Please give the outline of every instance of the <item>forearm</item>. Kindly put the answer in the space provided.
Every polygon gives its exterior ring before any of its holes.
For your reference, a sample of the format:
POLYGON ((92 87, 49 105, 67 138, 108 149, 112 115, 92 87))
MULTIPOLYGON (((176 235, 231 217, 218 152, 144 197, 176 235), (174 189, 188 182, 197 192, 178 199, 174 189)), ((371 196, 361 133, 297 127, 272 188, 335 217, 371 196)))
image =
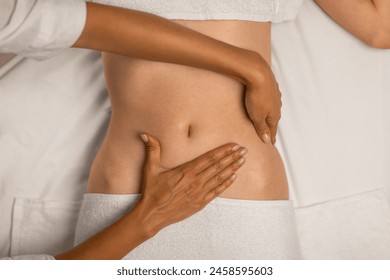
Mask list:
POLYGON ((58 260, 71 260, 112 259, 121 259, 127 254, 141 244, 156 234, 160 230, 153 216, 153 207, 146 207, 144 203, 141 200, 134 209, 112 225, 98 233, 76 247, 65 253, 54 256, 58 260))
POLYGON ((261 67, 269 67, 259 54, 230 45, 208 37, 173 22, 157 16, 137 11, 88 3, 87 8, 87 19, 85 27, 79 40, 75 43, 74 47, 87 48, 143 59, 169 63, 186 65, 216 72, 233 77, 245 83, 250 80, 249 76, 262 71, 261 67))
POLYGON ((161 166, 161 149, 160 142, 151 135, 143 134, 142 139, 145 144, 144 180, 142 188, 142 195, 137 204, 133 209, 118 221, 71 250, 54 258, 59 260, 74 259, 121 259, 139 245, 156 234, 162 229, 174 223, 184 220, 202 209, 213 199, 218 196, 234 182, 237 172, 246 161, 239 163, 247 151, 242 147, 234 143, 227 144, 208 152, 193 160, 171 169, 167 169, 161 166), (223 182, 219 181, 215 178, 222 178, 223 182))
POLYGON ((374 47, 381 48, 390 48, 390 1, 386 0, 342 0, 344 1, 336 0, 315 0, 318 4, 326 13, 347 30, 366 43, 374 47))

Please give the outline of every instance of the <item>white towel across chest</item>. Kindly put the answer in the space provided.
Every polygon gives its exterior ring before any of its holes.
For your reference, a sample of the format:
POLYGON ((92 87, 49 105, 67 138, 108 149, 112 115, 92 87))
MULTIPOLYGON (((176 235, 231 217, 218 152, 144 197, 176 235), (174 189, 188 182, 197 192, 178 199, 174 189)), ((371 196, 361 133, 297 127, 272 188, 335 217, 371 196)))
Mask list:
POLYGON ((171 1, 161 0, 93 0, 90 2, 95 2, 109 5, 122 7, 151 13, 171 19, 198 20, 243 20, 263 22, 279 22, 294 19, 303 0, 220 0, 216 1, 204 0, 175 0, 171 1))

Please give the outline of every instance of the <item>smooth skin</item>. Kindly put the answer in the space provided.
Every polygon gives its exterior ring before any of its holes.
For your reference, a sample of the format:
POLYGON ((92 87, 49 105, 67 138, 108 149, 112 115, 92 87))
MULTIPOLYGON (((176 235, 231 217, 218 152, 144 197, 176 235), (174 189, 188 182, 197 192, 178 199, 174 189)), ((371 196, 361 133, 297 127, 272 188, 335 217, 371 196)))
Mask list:
POLYGON ((91 49, 141 59, 190 66, 215 72, 234 78, 246 86, 245 103, 247 113, 252 121, 257 133, 264 143, 275 143, 278 123, 281 116, 281 95, 276 80, 268 63, 258 52, 236 47, 218 40, 214 39, 166 19, 150 14, 132 10, 106 6, 94 3, 87 3, 87 22, 80 38, 74 45, 74 47, 91 49), (107 24, 107 22, 115 22, 115 24, 107 24))
MULTIPOLYGON (((275 142, 276 128, 280 118, 281 96, 274 76, 267 61, 256 52, 232 46, 201 34, 162 18, 150 14, 100 5, 87 2, 87 21, 83 32, 73 47, 105 51, 132 57, 191 66, 209 70, 230 76, 246 85, 246 105, 257 132, 265 143, 275 142), (111 25, 105 23, 115 22, 111 25)), ((155 155, 160 155, 160 145, 156 139, 149 135, 147 139, 146 159, 142 185, 142 197, 136 207, 116 223, 69 251, 58 255, 55 259, 119 259, 143 242, 153 236, 164 227, 188 217, 200 210, 209 202, 228 188, 236 178, 235 171, 245 163, 243 156, 248 150, 240 148, 233 153, 231 149, 238 146, 232 144, 223 146, 204 155, 195 160, 171 169, 159 165, 155 155), (196 173, 195 169, 203 172, 196 173)))
POLYGON ((128 213, 115 223, 69 251, 54 257, 58 260, 75 259, 120 259, 146 240, 152 237, 165 227, 189 217, 202 209, 216 197, 226 190, 236 179, 236 173, 245 163, 244 155, 248 152, 245 148, 233 143, 224 145, 209 152, 191 161, 172 169, 165 168, 161 163, 161 149, 159 141, 153 136, 146 134, 140 135, 144 142, 146 158, 144 165, 144 177, 142 187, 142 195, 136 206, 128 213))
POLYGON ((390 1, 388 0, 316 0, 317 4, 333 19, 355 36, 371 46, 377 48, 390 48, 390 1))
MULTIPOLYGON (((257 200, 281 200, 288 199, 287 179, 281 157, 268 136, 264 142, 259 139, 262 134, 254 125, 254 121, 274 124, 273 129, 276 134, 276 122, 280 116, 275 117, 275 123, 262 113, 264 105, 281 109, 280 93, 272 91, 271 86, 278 87, 271 71, 267 79, 261 68, 270 64, 271 54, 271 23, 234 20, 199 21, 183 20, 171 21, 155 16, 122 8, 112 7, 109 13, 103 13, 99 16, 89 15, 87 21, 98 30, 107 29, 105 33, 98 35, 102 42, 97 49, 107 49, 102 55, 106 81, 111 103, 111 116, 109 128, 91 169, 87 190, 94 193, 117 194, 139 193, 142 180, 142 164, 144 160, 144 151, 137 135, 145 130, 159 138, 164 151, 162 158, 165 166, 174 167, 190 160, 215 147, 231 141, 240 143, 250 151, 246 163, 235 184, 221 195, 226 198, 257 200), (140 48, 137 42, 149 42, 153 48, 140 48), (158 57, 153 60, 146 59, 145 54, 158 57), (126 24, 128 28, 119 28, 116 23, 126 24), (165 46, 169 46, 176 51, 168 53, 165 46), (114 28, 102 22, 115 22, 114 28), (122 39, 118 40, 112 37, 114 33, 122 39), (127 50, 126 56, 116 54, 127 50)), ((96 31, 85 28, 86 39, 92 36, 91 44, 95 44, 96 31)), ((99 5, 93 7, 97 10, 103 8, 99 5)))
MULTIPOLYGON (((183 29, 183 27, 175 26, 171 21, 160 22, 160 18, 148 15, 146 19, 141 16, 142 13, 115 8, 111 8, 107 14, 97 5, 89 5, 89 11, 88 24, 82 36, 75 46, 82 47, 88 46, 89 48, 131 56, 137 58, 192 66, 210 70, 230 76, 247 85, 246 99, 245 103, 248 114, 255 125, 257 133, 267 142, 265 135, 272 129, 267 121, 268 115, 263 114, 256 118, 257 109, 266 104, 268 100, 261 100, 262 94, 251 94, 255 92, 260 92, 268 87, 268 92, 279 93, 272 73, 264 62, 262 57, 255 53, 245 50, 240 50, 220 42, 212 42, 202 45, 202 40, 210 40, 206 37, 195 33, 190 36, 191 31, 183 29), (107 25, 101 26, 104 21, 114 19, 124 23, 125 29, 117 28, 110 29, 107 25), (93 37, 97 34, 96 29, 107 29, 104 37, 111 38, 107 40, 93 37), (148 26, 155 31, 152 36, 146 36, 141 30, 148 26), (149 42, 153 48, 147 49, 133 42, 149 42), (265 132, 263 123, 265 118, 269 130, 265 132), (166 54, 169 48, 176 49, 173 53, 166 54), (219 60, 217 53, 222 53, 223 60, 219 60), (254 65, 246 70, 243 66, 254 65), (128 44, 122 44, 125 40, 129 40, 128 44), (94 18, 95 13, 100 17, 94 18), (115 41, 116 35, 120 40, 115 41), (135 26, 134 31, 130 26, 135 26), (132 47, 122 48, 127 45, 132 47), (272 84, 264 86, 268 82, 272 84), (268 76, 263 74, 268 72, 268 76)), ((128 248, 115 250, 111 256, 98 256, 101 252, 93 242, 101 238, 106 241, 97 243, 106 244, 107 252, 115 248, 114 239, 119 237, 114 236, 110 228, 100 233, 88 241, 86 247, 82 251, 83 253, 97 250, 92 257, 83 255, 87 258, 118 258, 124 255, 142 241, 135 234, 134 238, 129 238, 127 225, 144 224, 137 219, 138 208, 146 217, 148 213, 155 213, 149 209, 142 211, 142 198, 140 204, 135 209, 135 217, 126 218, 126 216, 116 224, 120 230, 114 233, 123 235, 129 243, 128 248)), ((156 193, 155 197, 145 204, 151 207, 158 205, 159 200, 164 206, 171 196, 166 197, 160 193, 156 193)), ((159 163, 153 168, 147 168, 144 172, 143 182, 148 182, 146 177, 151 174, 161 174, 158 170, 164 170, 159 163)), ((361 28, 355 29, 352 26, 350 31, 362 39, 367 41, 369 31, 361 32, 361 28)), ((150 224, 162 227, 170 223, 161 221, 161 217, 167 217, 162 210, 158 219, 150 224)), ((345 21, 328 9, 327 12, 332 14, 335 19, 348 27, 349 21, 345 21)), ((151 234, 145 234, 140 236, 153 236, 154 230, 145 230, 151 234)), ((218 187, 206 196, 219 193, 218 187)), ((185 190, 177 193, 183 195, 189 193, 186 187, 185 190)), ((179 219, 187 217, 185 212, 181 212, 179 219)), ((179 202, 187 206, 186 199, 180 199, 179 202)), ((200 204, 194 203, 195 207, 204 207, 201 200, 200 204)), ((276 103, 268 108, 275 108, 281 104, 276 103)), ((274 143, 274 135, 271 139, 274 143)), ((221 178, 217 176, 219 183, 221 178)), ((150 158, 147 151, 146 156, 150 158)), ((276 133, 276 129, 272 135, 276 133)))
MULTIPOLYGON (((145 13, 88 3, 87 23, 81 36, 74 46, 109 52, 142 59, 186 65, 206 69, 233 77, 236 81, 247 84, 245 103, 249 114, 251 114, 257 128, 256 132, 267 144, 275 141, 276 128, 280 115, 281 102, 279 89, 268 63, 263 57, 256 52, 236 47, 208 37, 173 22, 145 13), (113 26, 102 24, 104 22, 116 22, 113 26)), ((59 255, 56 259, 119 259, 143 242, 154 235, 162 228, 186 218, 203 208, 206 204, 226 190, 236 178, 235 173, 246 161, 242 156, 248 151, 233 144, 226 147, 228 151, 223 150, 214 154, 207 153, 197 160, 206 160, 197 167, 189 164, 181 164, 170 171, 160 161, 160 144, 149 135, 147 143, 158 143, 148 147, 145 152, 147 164, 143 167, 141 188, 142 197, 134 209, 116 223, 91 238, 67 253, 59 255), (148 188, 155 191, 148 193, 148 188), (153 149, 159 152, 152 153, 153 149), (169 187, 172 182, 175 186, 169 187)), ((122 156, 127 152, 122 149, 122 156)))
MULTIPOLYGON (((174 25, 170 21, 161 22, 162 19, 148 15, 146 19, 137 12, 131 16, 115 8, 99 7, 95 4, 88 3, 88 19, 86 27, 82 35, 76 43, 75 47, 88 48, 141 58, 193 66, 207 69, 231 76, 247 85, 246 105, 248 113, 255 126, 257 132, 264 142, 268 142, 271 134, 273 144, 275 139, 277 123, 280 117, 280 94, 277 84, 268 64, 256 53, 236 48, 208 38, 174 25), (106 26, 99 25, 99 21, 92 20, 97 14, 100 18, 103 14, 107 20, 124 20, 122 26, 127 28, 116 28, 111 30, 106 26), (141 32, 137 34, 137 22, 139 28, 144 26, 143 23, 163 30, 160 37, 153 36, 145 37, 141 32), (101 33, 96 31, 101 29, 114 41, 129 39, 129 44, 107 44, 111 40, 102 40, 101 33), (144 48, 144 40, 154 39, 150 44, 158 43, 152 48, 144 48), (215 60, 215 55, 221 52, 225 55, 219 56, 233 59, 215 60), (197 53, 201 48, 209 51, 197 53), (142 19, 134 21, 134 15, 142 19), (169 49, 177 50, 170 54, 169 49), (105 14, 104 9, 110 10, 105 14), (193 50, 189 55, 188 50, 193 50), (134 41, 139 43, 134 45, 134 41)), ((204 207, 208 201, 218 195, 235 180, 234 172, 230 177, 217 187, 201 194, 207 199, 195 204, 195 209, 182 208, 175 209, 176 205, 183 206, 183 201, 191 200, 190 195, 197 192, 189 192, 187 183, 186 188, 165 185, 161 188, 143 187, 143 196, 136 208, 116 223, 67 253, 58 255, 56 259, 115 259, 120 258, 144 241, 154 235, 161 228, 188 216, 204 207), (165 206, 170 206, 173 214, 180 213, 181 217, 170 216, 172 220, 163 221, 160 217, 166 217, 165 206), (129 241, 124 247, 122 241, 120 246, 114 241, 119 239, 129 241), (154 195, 154 199, 147 199, 149 188, 154 195), (175 198, 177 194, 182 195, 177 204, 175 198), (161 206, 158 202, 165 197, 161 206), (154 216, 156 209, 159 214, 154 216)), ((345 1, 329 0, 317 0, 318 4, 333 18, 359 38, 373 46, 384 48, 389 48, 389 2, 385 0, 368 1, 356 0, 345 1), (354 26, 358 21, 365 22, 365 27, 354 26), (366 22, 376 22, 368 26, 366 22), (361 8, 355 10, 356 4, 361 8), (352 15, 350 11, 358 11, 352 15)), ((165 168, 152 164, 153 160, 148 159, 145 167, 151 165, 153 171, 145 172, 145 181, 151 173, 157 178, 162 174, 167 174, 165 168)), ((149 137, 146 155, 159 153, 159 144, 150 144, 156 141, 153 137, 149 137)), ((191 170, 191 163, 188 163, 184 170, 191 170)), ((221 176, 216 176, 217 182, 221 182, 221 176)), ((199 173, 195 181, 199 183, 199 173)), ((223 162, 230 162, 225 158, 223 162)), ((180 175, 189 174, 188 171, 180 175)), ((177 176, 181 173, 173 172, 177 176)))
MULTIPOLYGON (((149 14, 90 3, 87 3, 88 14, 85 29, 73 47, 85 48, 103 51, 150 60, 180 64, 207 69, 231 76, 247 84, 247 107, 257 121, 258 132, 265 142, 275 141, 276 128, 280 115, 280 93, 276 82, 267 62, 257 53, 229 45, 200 34, 170 21, 149 14), (108 21, 115 22, 115 27, 101 23, 108 21), (276 114, 275 123, 269 115, 271 111, 276 114), (156 36, 148 36, 157 30, 156 36), (263 110, 267 115, 259 115, 263 110), (272 102, 266 102, 268 98, 272 102)), ((140 244, 153 236, 164 227, 189 217, 227 189, 236 179, 236 172, 245 162, 247 150, 234 144, 225 145, 190 162, 171 169, 162 166, 160 158, 161 153, 159 141, 154 137, 144 134, 142 140, 146 138, 145 161, 141 191, 142 197, 134 209, 117 222, 66 253, 58 255, 55 259, 120 259, 140 244)))

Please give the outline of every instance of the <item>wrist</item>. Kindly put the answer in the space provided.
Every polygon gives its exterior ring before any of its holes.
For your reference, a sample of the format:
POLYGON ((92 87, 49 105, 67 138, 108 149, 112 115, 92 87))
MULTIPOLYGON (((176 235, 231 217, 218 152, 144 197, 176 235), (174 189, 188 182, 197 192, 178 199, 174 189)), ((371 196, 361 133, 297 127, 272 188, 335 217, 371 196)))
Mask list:
POLYGON ((251 51, 246 50, 246 57, 242 64, 241 69, 242 83, 248 87, 253 88, 261 84, 267 79, 269 71, 271 71, 270 67, 264 58, 257 52, 251 51))
POLYGON ((156 218, 156 210, 152 203, 148 201, 142 196, 141 197, 135 208, 130 212, 134 215, 137 222, 137 226, 146 239, 151 238, 158 233, 161 229, 158 222, 156 218))

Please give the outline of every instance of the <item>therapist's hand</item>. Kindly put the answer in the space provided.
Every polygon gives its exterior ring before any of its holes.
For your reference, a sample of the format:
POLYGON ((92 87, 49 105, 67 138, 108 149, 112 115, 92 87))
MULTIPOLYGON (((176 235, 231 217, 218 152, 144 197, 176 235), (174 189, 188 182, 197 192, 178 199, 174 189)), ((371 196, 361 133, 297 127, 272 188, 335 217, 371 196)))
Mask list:
POLYGON ((148 226, 148 232, 153 235, 166 226, 177 222, 187 218, 205 207, 211 201, 229 187, 234 181, 236 177, 236 172, 245 162, 244 154, 248 151, 236 144, 227 144, 213 150, 191 161, 172 169, 167 169, 161 165, 160 156, 161 150, 159 141, 150 135, 142 134, 141 137, 145 144, 146 158, 144 168, 144 173, 142 191, 142 196, 138 206, 142 207, 145 220, 144 224, 148 226))
POLYGON ((145 134, 141 136, 145 143, 146 157, 143 176, 142 195, 135 207, 113 224, 99 232, 69 251, 55 256, 56 259, 121 259, 132 250, 156 234, 165 227, 189 217, 203 208, 211 201, 229 187, 234 181, 236 177, 235 173, 245 162, 243 155, 248 151, 236 144, 227 144, 213 150, 191 161, 172 169, 167 169, 161 165, 160 156, 161 148, 158 140, 150 135, 145 134))
POLYGON ((215 72, 231 77, 243 83, 248 88, 245 100, 246 110, 260 138, 266 143, 275 143, 278 122, 281 114, 281 96, 274 76, 267 62, 259 53, 231 45, 209 37, 171 21, 157 16, 138 11, 103 5, 87 2, 87 18, 85 28, 73 47, 85 48, 127 56, 140 59, 190 66, 215 72))
POLYGON ((281 99, 281 95, 278 84, 272 71, 267 62, 259 55, 253 53, 253 66, 248 73, 245 80, 246 87, 245 104, 248 115, 252 121, 258 135, 264 143, 270 143, 275 144, 276 140, 277 128, 278 123, 281 117, 281 110, 282 104, 281 99))

